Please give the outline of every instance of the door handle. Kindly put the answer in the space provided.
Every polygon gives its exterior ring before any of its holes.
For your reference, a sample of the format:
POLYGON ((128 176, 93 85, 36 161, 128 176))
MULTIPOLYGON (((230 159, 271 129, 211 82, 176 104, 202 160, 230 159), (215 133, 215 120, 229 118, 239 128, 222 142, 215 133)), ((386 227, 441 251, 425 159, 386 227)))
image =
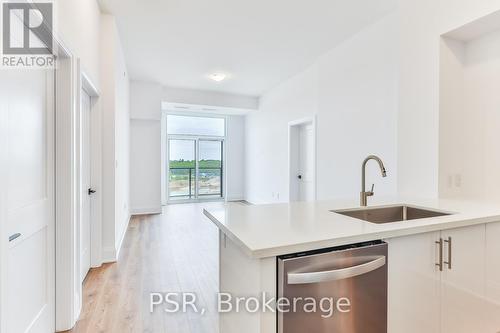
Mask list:
POLYGON ((450 237, 447 238, 449 239, 445 239, 444 242, 447 243, 448 255, 447 261, 444 261, 444 265, 445 263, 451 271, 452 267, 452 238, 450 237))
POLYGON ((440 237, 439 241, 434 242, 438 245, 438 248, 439 256, 438 263, 434 264, 439 268, 439 271, 443 271, 443 239, 441 238, 440 237))
POLYGON ((288 284, 305 284, 326 282, 340 280, 349 278, 365 274, 375 270, 385 265, 386 263, 386 256, 379 256, 373 260, 369 262, 363 264, 345 268, 327 271, 314 272, 302 273, 288 273, 288 284))
POLYGON ((10 236, 9 237, 9 242, 11 242, 20 237, 21 235, 21 233, 16 233, 10 236))
POLYGON ((96 191, 91 188, 89 188, 88 191, 88 195, 93 195, 91 194, 96 193, 96 191))

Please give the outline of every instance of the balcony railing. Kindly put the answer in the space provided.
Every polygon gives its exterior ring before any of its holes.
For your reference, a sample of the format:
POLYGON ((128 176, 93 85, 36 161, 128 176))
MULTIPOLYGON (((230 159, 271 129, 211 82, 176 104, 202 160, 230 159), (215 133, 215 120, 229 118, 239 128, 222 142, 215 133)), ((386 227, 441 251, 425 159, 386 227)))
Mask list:
MULTIPOLYGON (((191 199, 195 197, 196 189, 196 168, 184 167, 169 167, 169 197, 177 199, 184 198, 191 199)), ((198 197, 206 197, 210 196, 217 197, 223 197, 223 171, 222 167, 218 168, 200 167, 198 169, 198 197)))

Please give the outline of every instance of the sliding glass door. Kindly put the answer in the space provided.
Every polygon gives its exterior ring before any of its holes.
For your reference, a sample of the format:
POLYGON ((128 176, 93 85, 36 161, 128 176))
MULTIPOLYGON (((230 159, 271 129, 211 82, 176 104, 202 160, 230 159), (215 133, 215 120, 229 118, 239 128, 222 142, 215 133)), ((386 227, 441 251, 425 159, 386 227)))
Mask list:
POLYGON ((190 199, 195 197, 196 158, 196 140, 184 139, 169 139, 169 194, 170 198, 190 199))
POLYGON ((224 141, 220 139, 190 138, 182 138, 170 137, 168 142, 169 152, 169 164, 168 187, 170 201, 179 200, 194 200, 199 199, 224 198, 223 187, 223 171, 224 141))
POLYGON ((198 142, 199 151, 197 192, 199 197, 223 197, 223 140, 200 140, 198 142))

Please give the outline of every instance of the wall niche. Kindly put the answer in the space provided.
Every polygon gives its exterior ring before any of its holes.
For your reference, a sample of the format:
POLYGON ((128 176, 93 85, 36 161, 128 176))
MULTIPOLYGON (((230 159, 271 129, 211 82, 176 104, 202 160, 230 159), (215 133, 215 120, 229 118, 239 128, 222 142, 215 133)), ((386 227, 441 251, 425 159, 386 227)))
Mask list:
POLYGON ((471 200, 492 201, 500 200, 500 35, 500 10, 441 36, 440 44, 440 114, 439 137, 439 197, 471 200))

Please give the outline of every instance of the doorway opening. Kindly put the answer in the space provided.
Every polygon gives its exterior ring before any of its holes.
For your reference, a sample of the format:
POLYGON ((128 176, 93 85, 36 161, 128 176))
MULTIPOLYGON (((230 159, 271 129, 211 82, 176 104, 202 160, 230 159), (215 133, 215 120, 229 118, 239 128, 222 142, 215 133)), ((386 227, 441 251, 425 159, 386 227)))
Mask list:
POLYGON ((316 199, 316 122, 314 117, 312 118, 306 118, 290 122, 289 125, 289 201, 312 201, 316 199))
POLYGON ((173 203, 203 200, 217 200, 224 199, 225 193, 225 162, 226 119, 222 117, 192 116, 169 114, 167 118, 167 165, 168 174, 167 178, 168 202, 173 203))

